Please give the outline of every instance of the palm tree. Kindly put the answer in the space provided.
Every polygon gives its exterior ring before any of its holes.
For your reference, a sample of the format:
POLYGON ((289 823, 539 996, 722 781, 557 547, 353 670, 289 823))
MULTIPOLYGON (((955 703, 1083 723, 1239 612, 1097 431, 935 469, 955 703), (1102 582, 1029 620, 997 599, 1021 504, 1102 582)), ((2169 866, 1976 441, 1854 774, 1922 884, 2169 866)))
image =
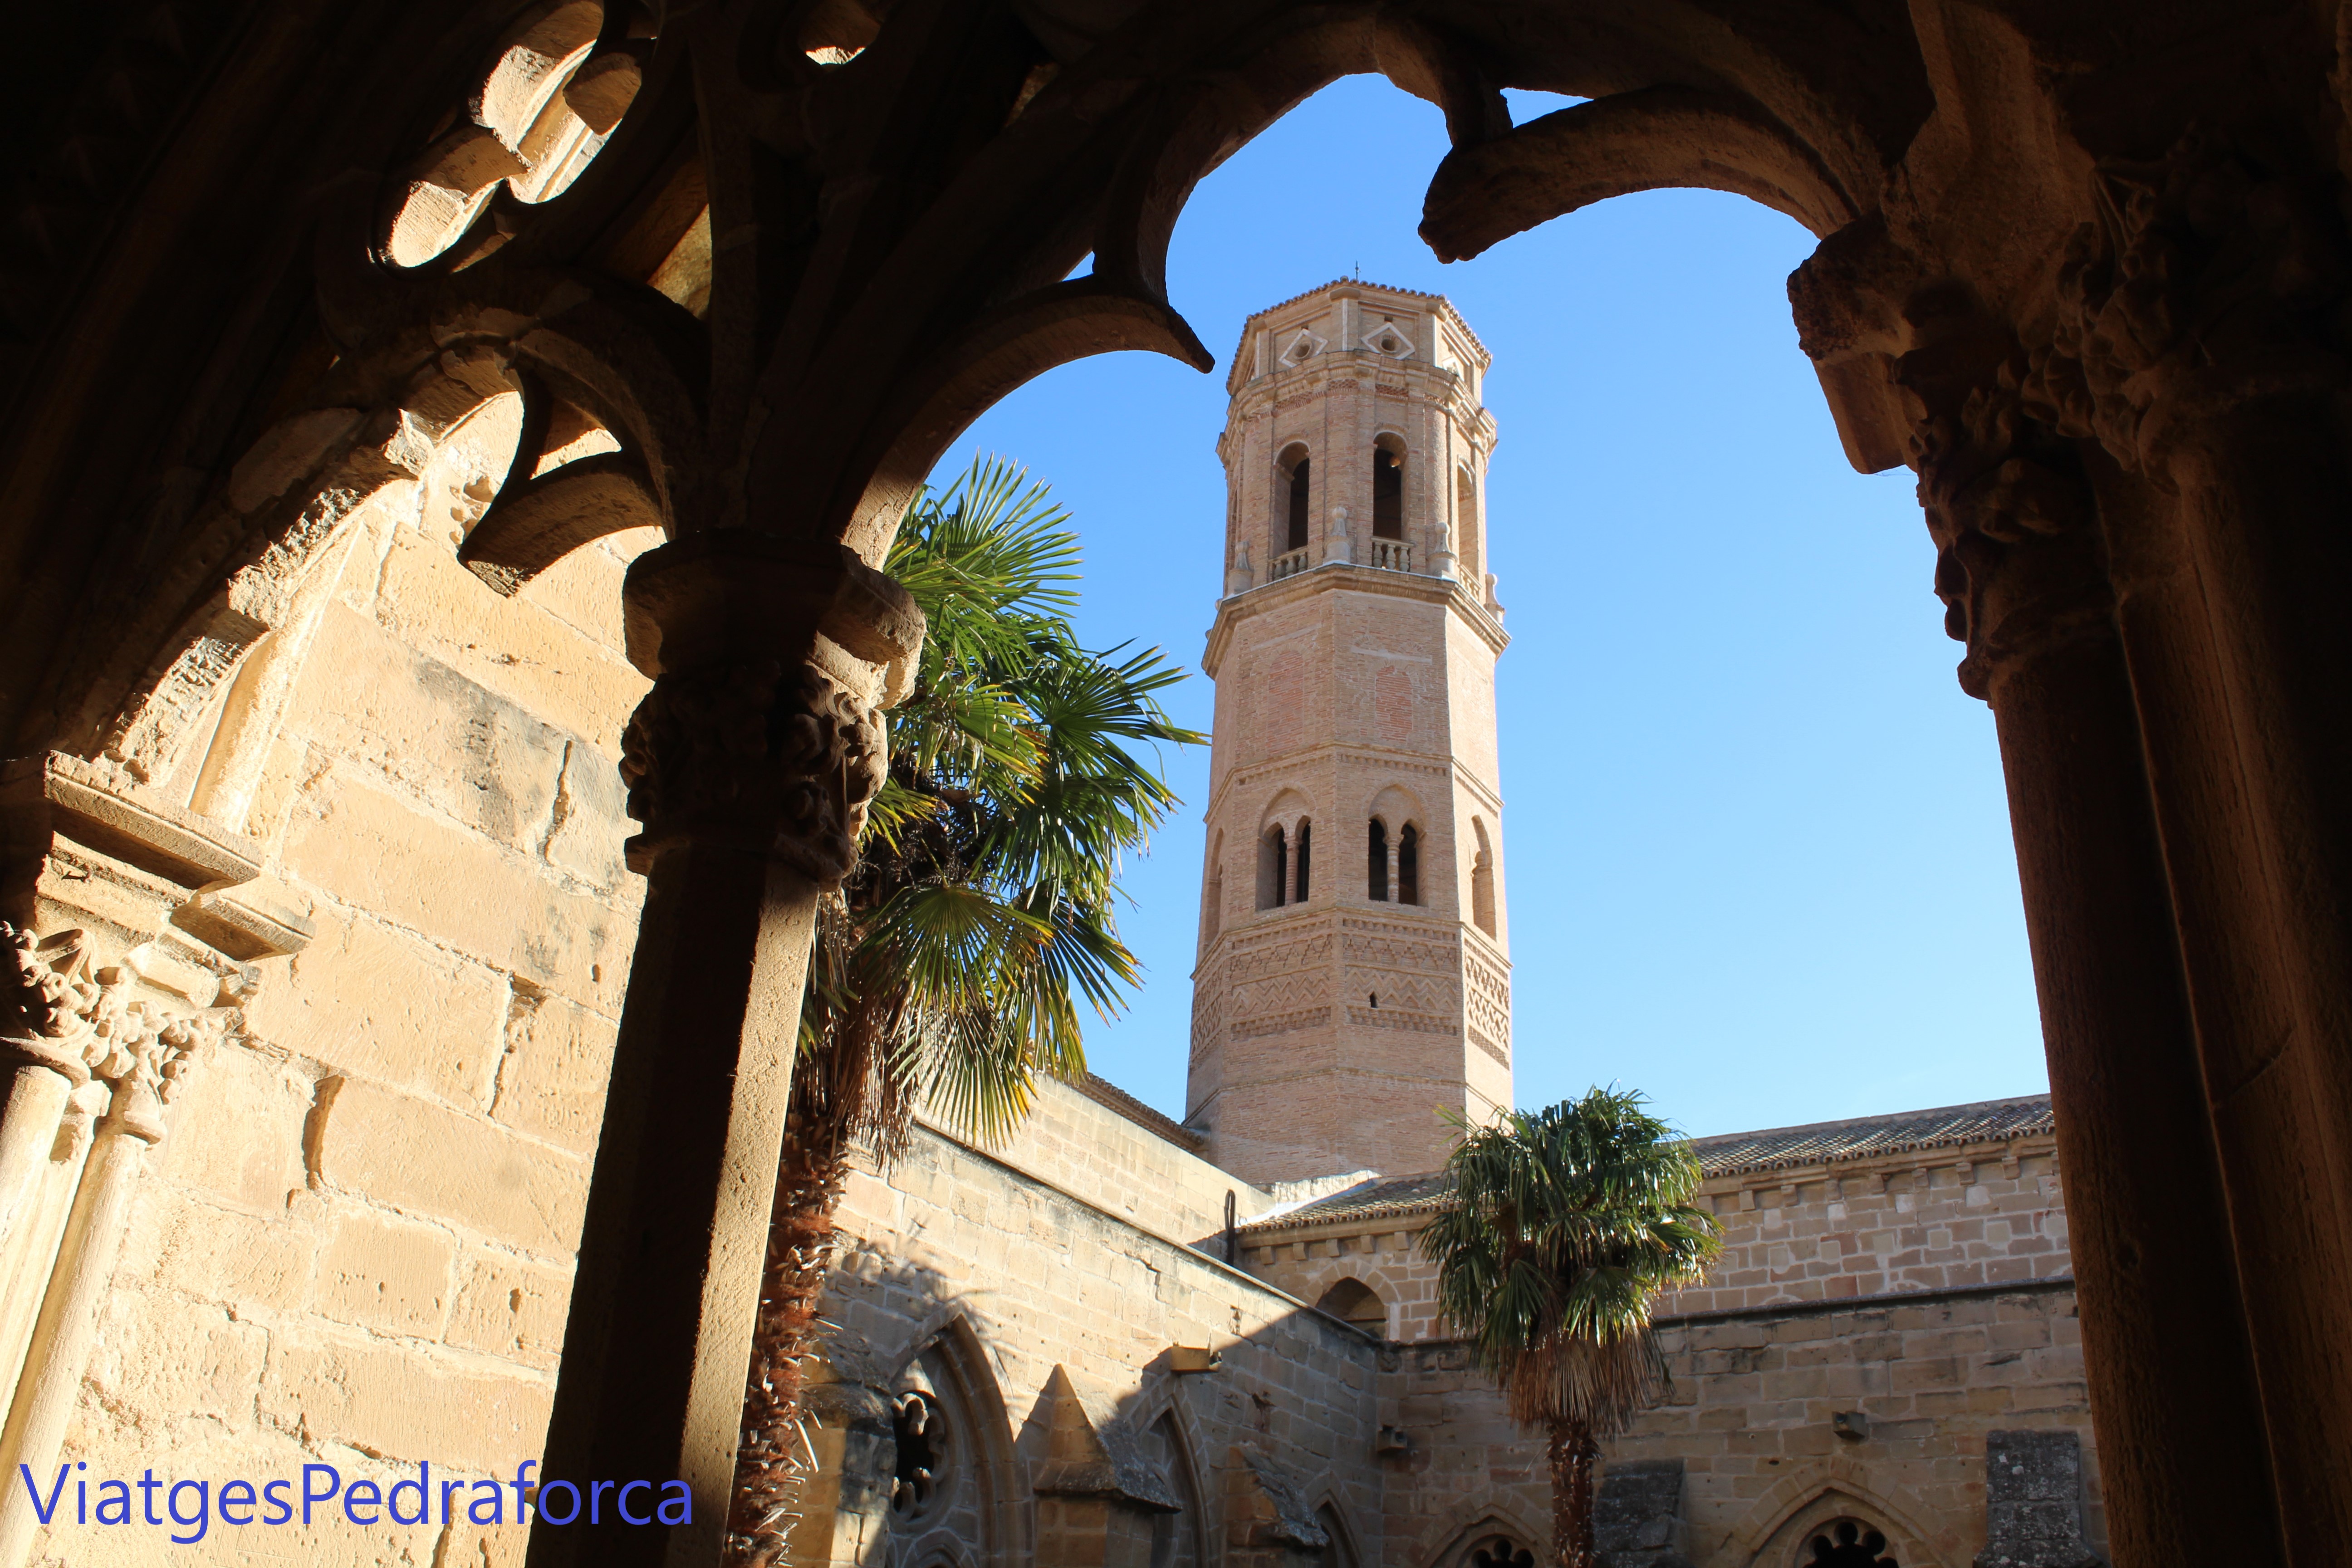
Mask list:
POLYGON ((1644 1111, 1642 1094, 1595 1088, 1582 1098, 1538 1111, 1506 1113, 1496 1125, 1464 1130, 1447 1163, 1454 1203, 1420 1234, 1420 1247, 1438 1269, 1438 1305, 1503 1392, 1514 1420, 1548 1432, 1554 1499, 1554 1556, 1560 1568, 1590 1568, 1593 1561, 1592 1486, 1599 1442, 1665 1392, 1668 1372, 1649 1324, 1653 1300, 1662 1289, 1696 1282, 1721 1247, 1714 1217, 1690 1202, 1703 1176, 1696 1157, 1666 1124, 1644 1111))
POLYGON ((918 1110, 975 1142, 1001 1143, 1028 1113, 1039 1078, 1083 1079, 1080 1003, 1108 1017, 1139 975, 1112 918, 1122 855, 1143 847, 1175 800, 1157 767, 1129 747, 1203 739, 1169 721, 1158 695, 1183 677, 1158 650, 1087 652, 1069 626, 1079 552, 1065 513, 1010 464, 979 460, 943 494, 919 496, 904 518, 886 567, 924 610, 929 628, 913 692, 891 716, 890 776, 871 805, 860 866, 838 895, 821 903, 765 1268, 730 1525, 731 1560, 743 1565, 771 1563, 782 1547, 798 1477, 800 1374, 832 1258, 835 1218, 855 1145, 863 1141, 886 1165, 902 1151, 918 1110))

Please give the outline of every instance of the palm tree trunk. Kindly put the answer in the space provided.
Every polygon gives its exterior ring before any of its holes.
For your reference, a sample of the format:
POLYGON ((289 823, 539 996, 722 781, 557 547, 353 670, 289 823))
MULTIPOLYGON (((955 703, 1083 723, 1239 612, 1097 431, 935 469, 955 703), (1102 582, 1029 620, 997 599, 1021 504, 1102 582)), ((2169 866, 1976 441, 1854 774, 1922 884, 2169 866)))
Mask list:
POLYGON ((782 1555, 801 1476, 798 1432, 803 1358, 809 1350, 834 1250, 834 1221, 845 1184, 849 1140, 845 1118, 796 1112, 790 1118, 773 1203, 729 1523, 728 1562, 735 1568, 761 1568, 782 1555))
POLYGON ((1594 1568, 1593 1489, 1598 1445, 1589 1426, 1581 1422, 1558 1421, 1550 1426, 1549 1450, 1553 1495, 1553 1554, 1559 1568, 1594 1568))

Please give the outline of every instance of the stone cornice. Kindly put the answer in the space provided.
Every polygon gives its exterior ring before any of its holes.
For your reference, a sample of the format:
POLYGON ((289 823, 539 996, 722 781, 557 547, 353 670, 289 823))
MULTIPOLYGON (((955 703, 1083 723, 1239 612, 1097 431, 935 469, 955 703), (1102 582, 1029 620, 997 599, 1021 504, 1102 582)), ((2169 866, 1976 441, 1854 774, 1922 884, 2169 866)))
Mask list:
POLYGON ((1478 634, 1498 658, 1511 640, 1497 618, 1458 580, 1338 562, 1326 562, 1280 580, 1255 586, 1220 600, 1216 618, 1209 633, 1202 667, 1213 681, 1217 677, 1235 627, 1242 618, 1286 607, 1322 592, 1351 592, 1447 605, 1478 634))

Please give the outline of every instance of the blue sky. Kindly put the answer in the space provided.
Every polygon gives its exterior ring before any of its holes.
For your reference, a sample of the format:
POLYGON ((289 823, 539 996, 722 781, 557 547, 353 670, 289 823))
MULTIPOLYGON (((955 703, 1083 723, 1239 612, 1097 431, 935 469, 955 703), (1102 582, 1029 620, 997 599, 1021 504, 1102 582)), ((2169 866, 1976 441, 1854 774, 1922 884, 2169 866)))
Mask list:
MULTIPOLYGON (((1790 321, 1784 281, 1814 243, 1794 221, 1738 197, 1709 192, 1652 192, 1589 208, 1449 268, 1415 237, 1423 188, 1447 148, 1438 111, 1375 78, 1349 78, 1310 99, 1202 184, 1174 236, 1170 296, 1221 361, 1211 377, 1152 354, 1116 354, 1066 366, 1005 399, 950 450, 942 477, 988 451, 1023 461, 1071 510, 1087 552, 1080 628, 1092 644, 1157 643, 1196 672, 1172 702, 1179 719, 1206 729, 1213 691, 1197 667, 1220 584, 1223 483, 1212 444, 1223 422, 1225 363, 1248 312, 1345 274, 1449 295, 1496 356, 1485 394, 1502 432, 1490 476, 1490 547, 1513 642, 1498 669, 1518 1100, 1539 1106, 1612 1080, 1643 1089, 1691 1134, 1762 1128, 2034 1092, 2047 1088, 1994 731, 1988 709, 1959 692, 1931 582, 1933 552, 1905 469, 1866 479, 1850 469, 1790 321)), ((1169 758, 1185 807, 1147 858, 1128 867, 1122 930, 1149 969, 1130 1012, 1087 1037, 1094 1069, 1170 1114, 1181 1115, 1208 766, 1205 747, 1169 758)), ((1514 93, 1522 121, 1563 102, 1514 93)))

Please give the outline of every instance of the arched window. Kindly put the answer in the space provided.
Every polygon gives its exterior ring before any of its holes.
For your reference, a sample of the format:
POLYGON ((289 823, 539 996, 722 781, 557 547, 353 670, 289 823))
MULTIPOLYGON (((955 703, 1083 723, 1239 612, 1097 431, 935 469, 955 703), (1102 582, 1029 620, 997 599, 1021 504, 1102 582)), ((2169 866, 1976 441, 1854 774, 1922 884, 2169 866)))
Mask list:
POLYGON ((1377 1291, 1355 1278, 1344 1278, 1333 1283, 1316 1303, 1318 1310, 1374 1333, 1386 1335, 1388 1318, 1387 1306, 1377 1291))
POLYGON ((1311 822, 1302 819, 1297 830, 1295 855, 1295 889, 1292 902, 1304 903, 1309 899, 1311 854, 1311 822))
POLYGON ((1534 1555, 1531 1550, 1506 1537, 1496 1536, 1480 1539, 1461 1558, 1462 1568, 1534 1568, 1534 1555))
POLYGON ((1175 1512, 1152 1515, 1150 1568, 1199 1568, 1204 1558, 1202 1535, 1204 1517, 1192 1460, 1172 1415, 1164 1413, 1144 1431, 1142 1444, 1147 1455, 1165 1479, 1177 1507, 1175 1512))
POLYGON ((1285 552, 1307 548, 1309 543, 1309 503, 1312 464, 1303 448, 1292 448, 1297 455, 1287 462, 1285 487, 1286 510, 1283 549, 1285 552))
POLYGON ((1376 816, 1370 822, 1368 847, 1368 898, 1374 901, 1387 901, 1389 895, 1388 837, 1386 825, 1376 816))
POLYGON ((1257 841, 1257 908, 1264 910, 1279 910, 1283 905, 1290 885, 1290 862, 1289 847, 1282 842, 1282 825, 1278 822, 1265 830, 1265 837, 1257 841))
POLYGON ((1465 467, 1457 470, 1454 546, 1460 581, 1475 586, 1482 584, 1484 565, 1481 531, 1479 524, 1476 485, 1470 469, 1465 467))
POLYGON ((1882 1532, 1861 1521, 1844 1518, 1811 1533, 1798 1561, 1802 1568, 1899 1568, 1882 1532))
POLYGON ((1203 922, 1203 942, 1213 941, 1221 931, 1223 893, 1223 836, 1221 831, 1215 837, 1210 857, 1204 896, 1203 922))
POLYGON ((1317 1509, 1316 1520, 1330 1542, 1322 1561, 1326 1568, 1358 1568, 1359 1560, 1355 1553, 1350 1537, 1334 1507, 1328 1502, 1317 1509))
POLYGON ((1416 906, 1422 901, 1419 895, 1419 832, 1409 823, 1401 829, 1398 839, 1397 871, 1398 902, 1416 906))
POLYGON ((1472 824, 1476 845, 1471 875, 1472 893, 1472 910, 1474 923, 1489 936, 1496 935, 1496 920, 1492 848, 1483 822, 1474 816, 1472 824))
POLYGON ((1402 508, 1402 466, 1400 454, 1386 443, 1386 437, 1373 448, 1372 462, 1373 532, 1375 538, 1399 540, 1403 538, 1402 508))

